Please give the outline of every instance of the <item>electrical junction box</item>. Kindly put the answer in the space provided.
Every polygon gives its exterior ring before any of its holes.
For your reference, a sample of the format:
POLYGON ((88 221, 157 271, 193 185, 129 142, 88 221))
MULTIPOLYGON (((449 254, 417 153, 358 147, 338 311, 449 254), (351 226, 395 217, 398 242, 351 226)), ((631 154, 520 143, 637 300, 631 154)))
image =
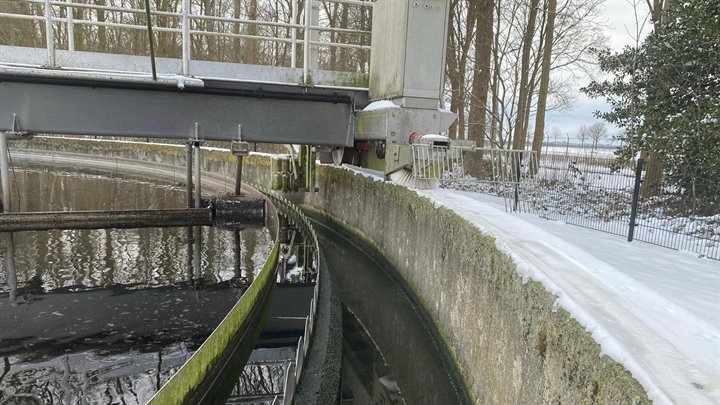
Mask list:
POLYGON ((370 70, 369 97, 371 101, 387 99, 394 99, 396 103, 402 107, 430 109, 437 109, 441 98, 444 80, 445 52, 449 6, 447 0, 378 0, 373 7, 373 28, 370 70))

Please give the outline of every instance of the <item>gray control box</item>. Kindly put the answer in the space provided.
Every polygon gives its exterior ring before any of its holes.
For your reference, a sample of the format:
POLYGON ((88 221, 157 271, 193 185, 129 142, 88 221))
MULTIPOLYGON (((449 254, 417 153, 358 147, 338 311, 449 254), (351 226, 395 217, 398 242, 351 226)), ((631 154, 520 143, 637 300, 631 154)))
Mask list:
POLYGON ((437 109, 442 93, 442 86, 444 82, 445 50, 448 14, 448 0, 377 0, 373 10, 373 28, 369 91, 371 101, 386 99, 402 99, 397 103, 403 107, 437 109))

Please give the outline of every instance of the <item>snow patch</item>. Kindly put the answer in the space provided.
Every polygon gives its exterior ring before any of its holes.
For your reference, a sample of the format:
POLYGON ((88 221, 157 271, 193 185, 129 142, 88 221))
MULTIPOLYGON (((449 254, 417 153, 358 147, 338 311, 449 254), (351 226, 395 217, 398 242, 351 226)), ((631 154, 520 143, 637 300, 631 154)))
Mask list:
POLYGON ((389 100, 379 100, 381 101, 376 101, 371 103, 362 110, 362 111, 366 112, 368 111, 372 111, 389 108, 400 108, 400 107, 389 100))

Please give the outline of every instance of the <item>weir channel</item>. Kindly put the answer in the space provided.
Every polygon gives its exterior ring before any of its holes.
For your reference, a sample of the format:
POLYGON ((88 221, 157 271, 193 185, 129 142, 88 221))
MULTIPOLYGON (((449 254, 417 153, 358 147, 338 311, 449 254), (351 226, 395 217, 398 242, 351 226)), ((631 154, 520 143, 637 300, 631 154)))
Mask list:
MULTIPOLYGON (((183 364, 252 281, 253 269, 263 263, 272 243, 265 229, 247 229, 237 232, 205 227, 202 231, 202 256, 197 269, 186 228, 165 228, 94 230, 66 230, 15 233, 16 261, 19 282, 12 298, 8 287, 0 288, 0 321, 4 324, 0 338, 5 367, 0 383, 0 404, 21 398, 28 403, 61 403, 82 400, 86 403, 144 403, 183 364)), ((397 279, 391 278, 381 255, 331 224, 317 224, 331 270, 338 282, 343 303, 343 343, 342 398, 344 404, 383 403, 467 403, 467 396, 448 366, 424 318, 397 279)), ((182 206, 184 196, 182 184, 159 184, 136 175, 129 176, 118 166, 107 175, 108 169, 79 173, 34 164, 15 172, 19 199, 14 205, 26 211, 148 208, 146 204, 166 208, 182 206)), ((271 315, 308 307, 309 296, 301 284, 279 284, 269 321, 256 349, 227 402, 232 403, 269 403, 277 395, 281 395, 287 364, 294 361, 298 334, 302 334, 302 324, 293 328, 293 320, 271 315)), ((53 156, 64 166, 70 165, 71 157, 53 156)), ((0 275, 0 286, 10 284, 0 275)), ((288 281, 299 272, 290 270, 288 281)), ((301 309, 294 318, 306 315, 301 309)))

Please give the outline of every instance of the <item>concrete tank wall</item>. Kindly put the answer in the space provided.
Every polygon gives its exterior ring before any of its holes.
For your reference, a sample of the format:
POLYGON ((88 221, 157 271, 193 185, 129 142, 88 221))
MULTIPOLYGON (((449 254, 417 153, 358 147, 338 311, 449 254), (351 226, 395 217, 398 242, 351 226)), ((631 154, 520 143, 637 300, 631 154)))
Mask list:
POLYGON ((623 367, 606 356, 601 356, 599 344, 564 310, 554 307, 555 297, 536 282, 523 282, 510 258, 498 250, 493 239, 450 210, 436 206, 429 200, 410 190, 324 165, 318 170, 317 185, 319 192, 305 195, 304 202, 313 209, 327 213, 362 235, 384 252, 431 316, 464 377, 467 388, 477 404, 633 404, 650 402, 643 388, 623 367))
MULTIPOLYGON (((479 404, 633 404, 650 403, 642 387, 621 365, 601 354, 599 345, 565 310, 554 307, 555 297, 535 281, 523 282, 511 260, 497 249, 494 239, 446 208, 434 206, 432 202, 409 190, 329 166, 318 168, 317 183, 320 192, 303 195, 303 202, 312 209, 325 212, 377 246, 397 268, 401 277, 429 314, 453 357, 475 402, 479 404)), ((176 161, 185 151, 179 148, 124 146, 120 144, 86 147, 76 142, 71 146, 57 140, 35 140, 27 147, 66 148, 74 152, 111 153, 126 158, 141 157, 165 162, 176 161)), ((253 183, 270 186, 269 158, 254 156, 245 160, 243 176, 253 183)), ((234 171, 234 160, 228 152, 204 153, 204 168, 226 176, 234 171)))

